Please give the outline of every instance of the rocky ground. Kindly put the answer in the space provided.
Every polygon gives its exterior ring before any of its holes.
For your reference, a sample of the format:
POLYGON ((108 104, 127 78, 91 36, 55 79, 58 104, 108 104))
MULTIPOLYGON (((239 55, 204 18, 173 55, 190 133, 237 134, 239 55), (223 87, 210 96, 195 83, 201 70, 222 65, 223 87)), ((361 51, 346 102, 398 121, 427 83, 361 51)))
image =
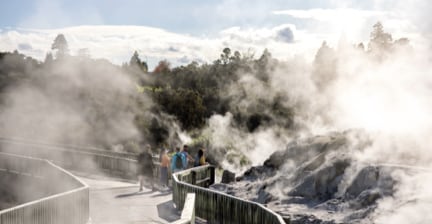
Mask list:
POLYGON ((302 140, 293 141, 284 150, 276 152, 267 159, 262 166, 253 167, 234 179, 232 175, 224 174, 223 184, 214 184, 213 188, 226 193, 261 203, 276 211, 292 223, 371 223, 370 217, 377 205, 378 200, 393 195, 396 181, 392 176, 393 171, 398 168, 376 164, 367 164, 359 161, 353 156, 356 152, 360 152, 371 143, 367 135, 359 131, 348 131, 341 133, 331 133, 325 136, 317 136, 302 140))

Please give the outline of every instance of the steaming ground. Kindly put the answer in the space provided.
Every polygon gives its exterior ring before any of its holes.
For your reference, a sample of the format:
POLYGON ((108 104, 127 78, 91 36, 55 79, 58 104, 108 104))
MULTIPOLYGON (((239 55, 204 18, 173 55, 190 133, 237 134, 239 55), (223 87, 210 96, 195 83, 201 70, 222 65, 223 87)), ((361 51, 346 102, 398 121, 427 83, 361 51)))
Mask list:
POLYGON ((370 50, 365 51, 343 43, 335 49, 325 45, 319 50, 312 66, 302 58, 293 58, 276 67, 270 77, 270 86, 267 91, 262 91, 260 83, 253 79, 243 79, 252 86, 247 89, 253 97, 244 99, 250 104, 282 92, 286 98, 285 105, 295 108, 294 130, 288 131, 279 124, 263 125, 251 133, 243 132, 230 121, 230 115, 212 117, 209 125, 214 137, 220 142, 228 142, 239 147, 253 167, 237 165, 240 160, 231 158, 232 153, 225 153, 222 165, 240 176, 239 181, 231 185, 214 187, 231 194, 266 204, 286 217, 298 223, 431 223, 432 218, 426 211, 430 210, 432 191, 427 189, 432 180, 431 170, 432 154, 430 149, 432 124, 430 117, 432 106, 430 99, 432 92, 431 59, 428 45, 418 48, 394 45, 391 50, 385 53, 370 50))
POLYGON ((359 159, 356 155, 374 146, 373 138, 363 131, 353 130, 344 132, 334 132, 319 136, 294 140, 286 146, 285 150, 274 152, 261 166, 254 166, 238 177, 236 182, 228 185, 222 184, 216 184, 212 188, 243 198, 264 204, 281 215, 292 223, 388 223, 388 220, 405 220, 410 223, 414 220, 418 223, 426 223, 430 221, 430 217, 421 214, 432 205, 431 197, 432 193, 427 191, 432 175, 432 169, 427 169, 403 160, 392 164, 359 159))

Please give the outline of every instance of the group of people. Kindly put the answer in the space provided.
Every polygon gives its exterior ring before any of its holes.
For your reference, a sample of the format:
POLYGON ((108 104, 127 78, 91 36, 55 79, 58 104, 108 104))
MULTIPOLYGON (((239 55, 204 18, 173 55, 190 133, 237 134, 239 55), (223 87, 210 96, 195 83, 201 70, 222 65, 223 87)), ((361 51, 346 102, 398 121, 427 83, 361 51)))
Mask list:
MULTIPOLYGON (((170 173, 178 172, 191 167, 191 163, 195 167, 207 164, 203 148, 200 148, 194 158, 189 154, 188 149, 188 145, 184 145, 182 150, 180 150, 180 147, 176 147, 174 152, 170 152, 166 149, 161 149, 159 156, 160 168, 160 182, 163 187, 168 187, 168 178, 170 173)), ((139 191, 142 191, 144 182, 147 180, 150 184, 153 190, 155 190, 154 183, 154 176, 153 174, 154 166, 152 158, 152 153, 150 145, 147 145, 144 151, 138 155, 138 175, 140 186, 139 191)))

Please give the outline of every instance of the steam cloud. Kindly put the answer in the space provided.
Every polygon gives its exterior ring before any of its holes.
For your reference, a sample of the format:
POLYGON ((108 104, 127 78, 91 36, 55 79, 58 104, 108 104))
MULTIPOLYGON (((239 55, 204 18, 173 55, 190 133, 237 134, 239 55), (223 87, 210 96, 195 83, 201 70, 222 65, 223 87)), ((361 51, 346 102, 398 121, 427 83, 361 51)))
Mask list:
MULTIPOLYGON (((277 65, 269 77, 271 86, 266 86, 263 82, 245 73, 239 73, 239 83, 231 87, 228 92, 239 109, 252 114, 260 100, 270 100, 281 95, 286 99, 285 105, 295 108, 296 118, 294 122, 295 132, 290 132, 276 124, 264 126, 252 133, 243 132, 241 127, 233 127, 231 114, 213 116, 209 122, 210 134, 214 144, 223 143, 240 149, 250 161, 252 165, 261 164, 272 152, 283 149, 290 140, 297 137, 325 134, 330 131, 342 131, 352 129, 360 129, 365 131, 371 136, 372 144, 361 151, 353 151, 353 157, 360 162, 376 164, 401 164, 431 169, 432 156, 430 148, 431 143, 432 120, 430 116, 432 109, 430 98, 432 94, 431 58, 429 45, 417 46, 418 42, 413 44, 416 47, 405 47, 397 48, 384 58, 376 58, 342 39, 337 47, 332 47, 336 57, 333 64, 325 65, 335 67, 323 89, 316 83, 314 65, 299 56, 283 61, 277 65)), ((392 176, 397 180, 395 196, 378 201, 378 208, 372 218, 375 223, 426 223, 431 221, 432 217, 426 214, 431 205, 432 192, 427 187, 432 181, 430 173, 414 173, 410 174, 393 171, 392 176)), ((224 165, 230 169, 234 169, 230 154, 226 154, 224 165)), ((346 173, 348 180, 353 173, 346 173)), ((319 69, 330 69, 322 66, 319 69)), ((241 173, 244 169, 236 170, 241 173)))
MULTIPOLYGON (((133 124, 134 116, 138 108, 129 99, 137 94, 135 84, 129 76, 125 74, 118 68, 106 62, 86 63, 76 58, 65 58, 41 69, 36 68, 27 82, 8 88, 0 118, 1 136, 27 139, 55 143, 65 143, 75 145, 81 145, 107 147, 126 139, 133 139, 139 142, 140 134, 133 124)), ((151 105, 151 101, 141 95, 144 104, 151 105)))

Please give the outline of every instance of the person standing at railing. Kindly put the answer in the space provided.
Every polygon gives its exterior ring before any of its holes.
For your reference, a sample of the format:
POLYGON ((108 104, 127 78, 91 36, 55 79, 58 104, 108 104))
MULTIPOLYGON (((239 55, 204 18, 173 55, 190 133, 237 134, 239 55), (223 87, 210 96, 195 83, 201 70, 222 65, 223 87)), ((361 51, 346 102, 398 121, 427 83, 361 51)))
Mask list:
POLYGON ((144 181, 146 181, 150 183, 152 190, 155 190, 154 185, 153 168, 154 168, 152 156, 151 147, 150 145, 146 145, 146 146, 143 152, 139 154, 137 159, 138 161, 138 175, 140 187, 139 186, 139 191, 143 190, 144 181))
POLYGON ((185 160, 184 155, 184 154, 180 152, 180 148, 178 147, 176 147, 176 153, 172 156, 171 163, 171 167, 172 173, 174 173, 180 171, 184 169, 184 166, 183 161, 185 160))
POLYGON ((170 164, 170 159, 168 155, 167 154, 167 149, 161 149, 160 158, 160 180, 162 187, 167 187, 168 185, 168 168, 170 164))
POLYGON ((194 160, 193 158, 188 152, 188 145, 184 145, 183 148, 182 152, 180 152, 184 155, 183 160, 183 169, 187 169, 188 167, 189 162, 192 162, 193 164, 194 160))
POLYGON ((194 167, 196 167, 200 166, 205 165, 207 164, 206 159, 204 154, 204 150, 202 147, 198 152, 195 158, 194 167))

